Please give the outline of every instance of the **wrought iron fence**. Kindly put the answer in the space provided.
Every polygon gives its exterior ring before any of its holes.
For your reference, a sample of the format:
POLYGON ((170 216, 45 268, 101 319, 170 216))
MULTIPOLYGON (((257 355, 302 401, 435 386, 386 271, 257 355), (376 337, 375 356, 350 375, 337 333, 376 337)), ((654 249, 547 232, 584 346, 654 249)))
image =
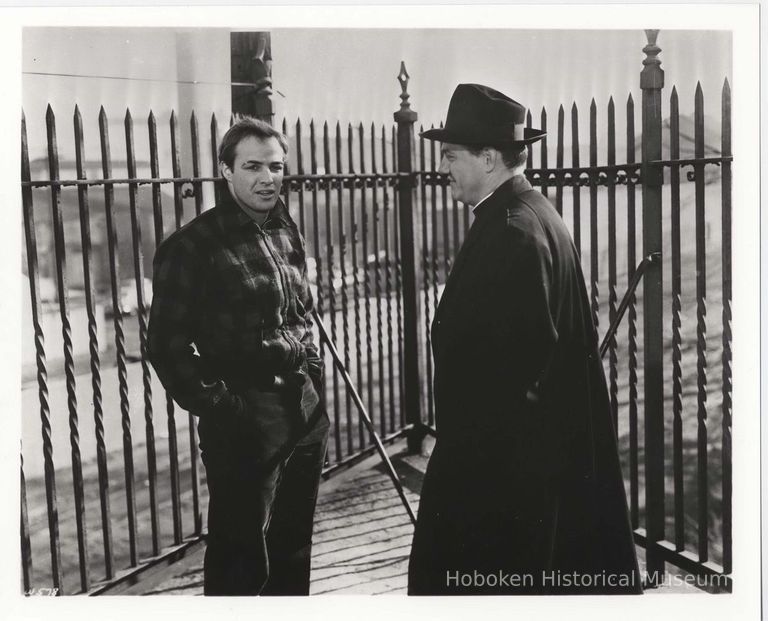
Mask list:
MULTIPOLYGON (((203 140, 194 112, 188 128, 191 176, 182 174, 181 124, 173 112, 168 125, 171 176, 161 176, 158 122, 151 112, 142 130, 150 161, 136 163, 138 126, 128 111, 123 123, 126 177, 115 176, 107 115, 99 114, 100 162, 85 158, 83 121, 77 108, 73 120, 75 155, 74 178, 61 177, 54 110, 47 109, 47 158, 31 164, 22 115, 22 194, 34 361, 37 395, 25 400, 24 425, 39 411, 42 444, 22 446, 21 542, 24 589, 48 585, 61 593, 98 592, 179 551, 205 534, 205 504, 194 420, 179 413, 154 376, 146 358, 146 320, 150 299, 147 277, 154 249, 167 234, 199 213, 220 186, 216 156, 220 124, 212 116, 209 135, 203 140), (143 434, 135 438, 131 407, 144 411, 143 434), (61 333, 59 361, 52 361, 53 326, 61 333), (61 468, 63 443, 69 446, 71 469, 61 468), (41 281, 53 285, 53 291, 41 291, 41 281)), ((637 542, 645 547, 649 572, 662 571, 666 561, 692 573, 729 576, 731 569, 731 222, 730 90, 723 88, 720 148, 707 153, 703 93, 696 89, 691 158, 684 157, 678 97, 673 88, 668 109, 668 157, 662 160, 661 79, 644 80, 643 131, 637 134, 634 100, 627 98, 624 123, 625 163, 617 164, 617 121, 613 98, 600 127, 596 102, 589 109, 588 167, 580 164, 580 112, 573 104, 567 129, 564 106, 557 110, 554 168, 550 164, 547 138, 530 154, 527 174, 562 214, 582 255, 594 319, 601 332, 616 319, 619 298, 632 281, 641 258, 657 251, 665 259, 647 267, 641 291, 630 297, 625 328, 608 342, 607 375, 637 542), (720 383, 708 371, 707 348, 716 337, 720 383), (707 327, 706 302, 722 309, 722 319, 707 327), (599 136, 606 135, 604 163, 600 163, 599 136), (717 387, 721 404, 707 405, 717 387), (643 209, 636 208, 638 186, 642 188, 643 209), (588 193, 587 209, 582 211, 582 192, 588 193)), ((381 436, 390 441, 407 433, 412 448, 435 425, 429 328, 440 291, 472 219, 471 210, 455 202, 441 173, 435 145, 414 137, 417 114, 409 108, 405 67, 400 68, 401 104, 393 125, 281 124, 291 143, 291 161, 282 196, 305 235, 317 308, 381 436)), ((326 475, 375 450, 327 350, 321 349, 329 370, 324 398, 332 423, 326 475)), ((655 37, 645 49, 651 70, 657 70, 655 37)), ((539 127, 547 129, 547 110, 541 109, 539 127)))

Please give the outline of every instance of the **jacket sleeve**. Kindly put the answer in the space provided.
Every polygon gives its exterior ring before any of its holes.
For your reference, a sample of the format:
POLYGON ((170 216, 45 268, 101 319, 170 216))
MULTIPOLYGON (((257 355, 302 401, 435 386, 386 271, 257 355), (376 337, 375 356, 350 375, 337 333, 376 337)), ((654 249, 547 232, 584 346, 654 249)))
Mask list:
POLYGON ((220 410, 237 411, 241 406, 240 399, 230 393, 222 380, 206 383, 201 370, 198 357, 193 347, 199 315, 203 271, 200 260, 184 240, 168 239, 157 251, 154 262, 153 295, 148 331, 148 355, 162 384, 174 400, 183 408, 196 415, 203 415, 220 410))

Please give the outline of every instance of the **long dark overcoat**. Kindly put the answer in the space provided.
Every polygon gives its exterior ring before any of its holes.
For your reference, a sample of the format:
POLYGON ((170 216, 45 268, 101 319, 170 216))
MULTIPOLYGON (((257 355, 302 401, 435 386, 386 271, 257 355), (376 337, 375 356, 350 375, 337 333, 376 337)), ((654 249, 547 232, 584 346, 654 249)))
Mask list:
POLYGON ((532 593, 597 593, 642 592, 605 380, 579 258, 567 228, 551 204, 520 175, 505 182, 475 210, 475 218, 449 276, 432 325, 435 407, 438 438, 427 468, 410 558, 409 594, 532 593))

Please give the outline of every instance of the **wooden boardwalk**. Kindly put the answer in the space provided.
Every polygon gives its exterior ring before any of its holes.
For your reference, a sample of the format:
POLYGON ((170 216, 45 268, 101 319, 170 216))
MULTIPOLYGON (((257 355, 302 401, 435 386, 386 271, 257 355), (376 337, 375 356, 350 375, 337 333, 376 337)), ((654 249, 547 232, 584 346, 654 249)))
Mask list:
MULTIPOLYGON (((377 454, 321 483, 314 529, 311 594, 406 594, 408 557, 413 531, 411 522, 377 454)), ((155 577, 138 583, 122 594, 165 595, 202 595, 202 568, 204 548, 200 545, 196 550, 155 577)), ((405 441, 399 441, 387 447, 413 509, 417 509, 422 478, 427 459, 426 455, 415 456, 405 455, 405 441)))
MULTIPOLYGON (((314 532, 311 595, 340 594, 372 595, 385 594, 405 595, 407 588, 407 568, 413 528, 396 492, 385 472, 378 455, 374 455, 321 483, 314 532)), ((202 571, 204 546, 200 545, 183 558, 157 574, 125 590, 120 594, 155 595, 203 595, 202 571)), ((414 456, 406 454, 405 440, 389 445, 388 450, 412 507, 417 510, 422 480, 432 443, 428 441, 426 454, 414 456)), ((687 585, 667 585, 645 592, 651 596, 673 593, 703 593, 694 587, 687 585)), ((641 571, 644 571, 644 549, 637 547, 641 571)))

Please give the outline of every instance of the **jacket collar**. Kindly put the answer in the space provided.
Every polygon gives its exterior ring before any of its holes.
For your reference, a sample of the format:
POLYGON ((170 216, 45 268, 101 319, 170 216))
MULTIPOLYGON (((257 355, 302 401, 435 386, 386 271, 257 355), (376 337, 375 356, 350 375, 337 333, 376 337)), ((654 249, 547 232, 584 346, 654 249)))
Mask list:
MULTIPOLYGON (((236 227, 242 227, 256 223, 236 202, 227 188, 222 192, 222 196, 220 204, 221 213, 226 223, 236 227)), ((295 225, 288 211, 281 198, 278 198, 277 202, 270 212, 261 228, 270 228, 284 226, 289 227, 295 225)))

